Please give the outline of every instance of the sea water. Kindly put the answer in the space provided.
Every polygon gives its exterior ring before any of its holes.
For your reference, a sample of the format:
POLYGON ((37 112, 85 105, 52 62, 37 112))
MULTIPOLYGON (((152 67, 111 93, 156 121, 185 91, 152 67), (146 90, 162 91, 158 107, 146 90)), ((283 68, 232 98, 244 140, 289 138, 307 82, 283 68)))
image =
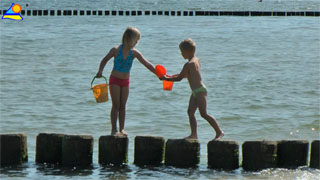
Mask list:
MULTIPOLYGON (((188 102, 191 92, 187 80, 174 83, 172 91, 162 91, 162 82, 136 59, 131 70, 130 85, 130 94, 127 104, 126 123, 125 128, 129 135, 129 162, 126 168, 101 168, 98 163, 98 137, 111 133, 110 117, 111 101, 100 104, 96 103, 90 87, 90 82, 97 72, 101 60, 112 47, 119 45, 125 28, 129 26, 136 26, 141 31, 141 38, 136 48, 154 65, 161 64, 166 67, 168 75, 179 73, 186 61, 182 58, 178 45, 185 38, 192 38, 197 45, 196 56, 200 59, 202 78, 208 89, 208 113, 215 116, 225 134, 224 139, 235 140, 241 145, 246 140, 260 140, 305 139, 310 142, 319 138, 320 109, 320 20, 316 17, 221 17, 123 16, 101 16, 41 17, 25 16, 23 21, 0 20, 0 133, 26 133, 28 141, 29 162, 17 167, 1 168, 0 179, 103 179, 107 178, 122 179, 309 179, 319 178, 319 171, 305 167, 294 170, 280 169, 269 169, 257 172, 247 172, 240 169, 230 172, 207 170, 207 143, 214 138, 215 133, 208 123, 197 113, 199 141, 201 145, 200 166, 195 169, 183 169, 164 166, 143 168, 133 165, 134 137, 138 135, 162 136, 166 139, 186 137, 190 132, 187 113, 188 102), (65 169, 48 167, 35 164, 35 150, 36 136, 43 132, 51 132, 69 134, 86 134, 94 136, 93 169, 65 169)), ((220 5, 229 9, 239 10, 238 1, 217 1, 218 6, 210 1, 171 1, 148 1, 138 0, 131 4, 123 1, 107 1, 113 3, 110 9, 128 10, 135 9, 175 9, 191 9, 195 6, 199 9, 219 9, 220 5)), ((84 9, 109 9, 102 1, 87 3, 75 1, 34 1, 19 1, 24 10, 24 3, 30 3, 29 9, 45 9, 50 6, 54 9, 70 9, 72 3, 84 9)), ((287 4, 288 9, 320 9, 317 1, 273 1, 271 2, 287 4), (294 2, 299 5, 290 5, 294 2)), ((113 58, 106 66, 103 73, 108 78, 113 66, 113 58)), ((248 9, 259 9, 256 2, 245 0, 240 2, 251 4, 248 9)), ((9 8, 11 1, 0 1, 1 9, 9 8)), ((268 5, 271 10, 277 7, 268 5)))

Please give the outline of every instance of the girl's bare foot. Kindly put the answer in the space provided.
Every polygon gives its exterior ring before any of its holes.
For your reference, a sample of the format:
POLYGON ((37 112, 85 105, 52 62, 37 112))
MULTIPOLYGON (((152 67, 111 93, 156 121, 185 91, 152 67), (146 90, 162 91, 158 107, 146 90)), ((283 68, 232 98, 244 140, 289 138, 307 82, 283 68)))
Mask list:
POLYGON ((189 135, 191 136, 188 136, 182 139, 193 140, 197 140, 198 138, 198 137, 194 135, 189 135))
POLYGON ((120 130, 120 134, 124 136, 128 136, 128 133, 126 131, 122 130, 121 132, 120 130))
POLYGON ((224 135, 224 133, 222 130, 221 133, 215 135, 217 136, 212 140, 217 141, 221 140, 224 135))
POLYGON ((118 132, 116 131, 111 131, 111 136, 116 136, 118 132))

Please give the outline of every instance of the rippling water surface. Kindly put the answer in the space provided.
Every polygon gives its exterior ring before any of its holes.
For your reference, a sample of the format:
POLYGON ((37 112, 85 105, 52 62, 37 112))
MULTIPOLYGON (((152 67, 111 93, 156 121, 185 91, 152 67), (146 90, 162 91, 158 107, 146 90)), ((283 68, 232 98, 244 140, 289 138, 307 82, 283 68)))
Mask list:
MULTIPOLYGON (((183 137, 189 134, 189 127, 187 113, 188 102, 191 91, 186 80, 174 83, 173 91, 163 91, 161 82, 136 60, 131 73, 130 94, 127 105, 126 129, 129 134, 129 165, 125 168, 101 168, 97 162, 98 150, 97 141, 100 136, 109 134, 110 130, 109 118, 111 101, 101 104, 96 103, 90 89, 90 82, 97 71, 100 61, 110 48, 119 44, 123 32, 127 26, 136 26, 141 32, 142 36, 137 47, 152 64, 162 64, 167 68, 168 74, 178 73, 185 62, 181 57, 178 46, 181 40, 190 37, 197 43, 197 55, 201 60, 203 80, 208 89, 208 112, 216 117, 225 133, 224 139, 237 140, 240 145, 246 140, 257 140, 306 139, 310 141, 319 139, 320 107, 320 35, 320 18, 310 17, 170 17, 156 16, 122 17, 116 16, 104 17, 85 16, 81 17, 26 17, 20 22, 0 20, 1 35, 0 82, 1 133, 23 132, 28 135, 29 162, 21 166, 1 169, 1 179, 97 179, 106 177, 124 179, 150 179, 154 178, 173 179, 211 179, 215 178, 228 179, 314 179, 319 177, 319 172, 305 167, 296 170, 274 169, 253 173, 245 172, 240 169, 233 172, 214 171, 206 168, 206 145, 215 135, 213 130, 205 120, 197 113, 199 138, 201 145, 201 157, 199 169, 183 169, 168 167, 140 168, 133 165, 133 148, 134 137, 138 135, 151 135, 162 136, 166 139, 183 137), (91 134, 95 140, 92 169, 64 169, 35 165, 35 138, 39 132, 55 132, 69 134, 91 134)), ((111 60, 103 72, 108 77, 113 65, 111 60)), ((49 4, 34 0, 30 4, 44 5, 49 4)), ((141 0, 134 4, 133 8, 145 2, 141 0)), ((1 9, 7 9, 2 5, 9 2, 1 0, 1 9)), ((214 9, 212 3, 208 3, 208 9, 214 9)), ((199 8, 206 9, 203 1, 199 8)), ((195 3, 187 0, 184 3, 195 3)), ((122 10, 121 3, 117 3, 122 10)))

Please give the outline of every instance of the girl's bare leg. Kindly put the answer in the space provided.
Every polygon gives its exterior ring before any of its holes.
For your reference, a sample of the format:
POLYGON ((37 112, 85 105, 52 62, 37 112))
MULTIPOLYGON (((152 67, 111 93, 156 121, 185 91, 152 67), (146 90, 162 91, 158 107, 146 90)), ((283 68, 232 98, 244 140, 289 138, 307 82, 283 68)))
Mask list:
POLYGON ((118 131, 117 128, 117 120, 119 111, 120 103, 120 86, 116 85, 110 85, 110 91, 112 102, 112 106, 110 116, 112 128, 111 133, 111 135, 116 135, 118 131))
POLYGON ((214 139, 212 140, 220 140, 224 135, 224 133, 219 126, 215 118, 211 116, 207 113, 207 106, 206 93, 202 92, 201 92, 197 94, 197 105, 199 109, 201 116, 209 122, 209 123, 214 129, 216 133, 216 135, 214 139))
POLYGON ((184 138, 186 139, 196 139, 198 138, 197 133, 197 122, 195 117, 195 113, 197 108, 196 99, 191 95, 190 97, 188 110, 189 122, 191 130, 191 135, 187 137, 184 138))
POLYGON ((126 136, 127 136, 127 132, 124 131, 125 120, 126 108, 126 103, 128 98, 129 92, 129 87, 121 87, 120 103, 119 116, 119 124, 120 130, 119 128, 120 133, 126 136))

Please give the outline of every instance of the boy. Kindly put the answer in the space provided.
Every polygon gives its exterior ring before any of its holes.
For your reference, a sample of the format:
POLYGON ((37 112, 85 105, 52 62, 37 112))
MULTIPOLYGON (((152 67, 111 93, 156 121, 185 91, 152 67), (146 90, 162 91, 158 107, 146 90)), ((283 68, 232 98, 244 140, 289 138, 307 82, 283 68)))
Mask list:
POLYGON ((188 38, 180 43, 179 47, 183 58, 189 60, 185 65, 180 73, 172 76, 164 76, 160 78, 161 80, 174 81, 181 81, 185 76, 188 80, 192 93, 190 97, 188 111, 189 120, 191 131, 191 135, 184 139, 198 139, 197 132, 197 122, 194 114, 198 107, 202 117, 208 121, 210 125, 215 129, 216 135, 213 140, 220 140, 224 135, 224 133, 219 126, 215 118, 207 114, 207 102, 206 98, 207 94, 207 90, 201 79, 200 65, 199 60, 195 55, 196 46, 192 39, 188 38))

